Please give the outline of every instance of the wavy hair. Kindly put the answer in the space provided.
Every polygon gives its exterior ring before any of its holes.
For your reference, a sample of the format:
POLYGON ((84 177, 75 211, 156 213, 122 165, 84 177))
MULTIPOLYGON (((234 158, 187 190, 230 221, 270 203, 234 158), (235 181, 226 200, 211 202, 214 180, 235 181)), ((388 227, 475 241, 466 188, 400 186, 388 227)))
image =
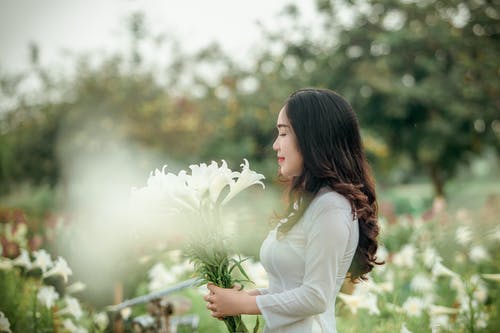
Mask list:
POLYGON ((278 225, 279 234, 285 234, 298 222, 314 197, 322 187, 327 186, 345 197, 351 205, 353 217, 358 219, 359 227, 359 242, 348 275, 352 283, 367 279, 365 274, 372 270, 375 264, 381 265, 385 262, 378 262, 376 255, 378 244, 379 226, 377 220, 377 204, 374 181, 370 167, 366 159, 361 140, 357 117, 349 103, 345 99, 335 92, 327 89, 315 89, 309 88, 296 91, 289 96, 285 103, 285 112, 296 136, 299 149, 303 157, 304 166, 301 174, 289 180, 287 217, 289 222, 278 225))

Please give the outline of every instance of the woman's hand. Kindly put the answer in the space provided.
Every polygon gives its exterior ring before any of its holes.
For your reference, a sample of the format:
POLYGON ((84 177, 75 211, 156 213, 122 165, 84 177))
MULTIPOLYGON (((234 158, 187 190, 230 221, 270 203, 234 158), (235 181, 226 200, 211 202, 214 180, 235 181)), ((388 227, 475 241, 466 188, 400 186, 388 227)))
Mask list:
POLYGON ((212 317, 220 319, 227 316, 231 316, 243 314, 259 314, 260 312, 256 303, 255 296, 249 295, 246 291, 242 291, 240 286, 236 286, 231 289, 221 288, 209 283, 206 287, 211 291, 203 299, 208 302, 207 307, 211 312, 212 317))

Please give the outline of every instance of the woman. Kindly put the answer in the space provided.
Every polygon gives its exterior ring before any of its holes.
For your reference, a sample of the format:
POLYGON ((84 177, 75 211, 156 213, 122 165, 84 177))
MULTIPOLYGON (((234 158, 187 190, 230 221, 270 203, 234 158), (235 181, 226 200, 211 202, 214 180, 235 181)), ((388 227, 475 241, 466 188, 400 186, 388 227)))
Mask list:
POLYGON ((299 333, 316 332, 329 333, 336 332, 335 317, 335 299, 347 275, 353 283, 366 278, 365 274, 371 271, 376 262, 377 240, 379 229, 377 222, 377 206, 373 178, 363 150, 356 116, 350 105, 337 93, 324 89, 305 89, 293 92, 279 113, 277 123, 278 135, 273 145, 276 152, 281 175, 289 181, 289 206, 285 216, 263 242, 260 254, 261 261, 269 276, 269 289, 243 291, 236 289, 224 289, 208 284, 210 292, 205 298, 212 316, 217 318, 240 314, 262 314, 266 322, 265 333, 299 333))

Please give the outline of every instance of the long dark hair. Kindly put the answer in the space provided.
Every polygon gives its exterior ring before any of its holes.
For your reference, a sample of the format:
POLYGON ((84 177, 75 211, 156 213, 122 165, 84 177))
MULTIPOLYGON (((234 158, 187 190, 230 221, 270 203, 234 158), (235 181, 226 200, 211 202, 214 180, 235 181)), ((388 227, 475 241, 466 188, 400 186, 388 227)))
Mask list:
POLYGON ((297 139, 297 143, 303 158, 304 164, 302 173, 289 182, 288 200, 289 204, 287 210, 288 222, 279 225, 278 230, 280 234, 287 233, 300 219, 311 201, 321 188, 327 186, 345 197, 350 203, 352 210, 353 218, 358 218, 359 228, 359 242, 348 275, 352 282, 366 279, 365 274, 371 271, 375 264, 384 264, 377 261, 376 255, 378 243, 379 226, 377 222, 377 204, 374 180, 363 150, 357 117, 349 103, 342 97, 333 91, 326 89, 315 89, 309 88, 296 91, 290 95, 285 104, 285 112, 297 139))

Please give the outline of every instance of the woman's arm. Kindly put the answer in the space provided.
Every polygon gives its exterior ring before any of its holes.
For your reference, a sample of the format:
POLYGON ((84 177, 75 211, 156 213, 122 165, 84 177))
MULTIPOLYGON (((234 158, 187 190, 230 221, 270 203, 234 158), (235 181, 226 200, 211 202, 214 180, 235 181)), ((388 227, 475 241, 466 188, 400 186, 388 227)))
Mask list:
POLYGON ((252 289, 247 291, 246 292, 251 296, 257 296, 261 295, 261 291, 258 289, 252 289))

